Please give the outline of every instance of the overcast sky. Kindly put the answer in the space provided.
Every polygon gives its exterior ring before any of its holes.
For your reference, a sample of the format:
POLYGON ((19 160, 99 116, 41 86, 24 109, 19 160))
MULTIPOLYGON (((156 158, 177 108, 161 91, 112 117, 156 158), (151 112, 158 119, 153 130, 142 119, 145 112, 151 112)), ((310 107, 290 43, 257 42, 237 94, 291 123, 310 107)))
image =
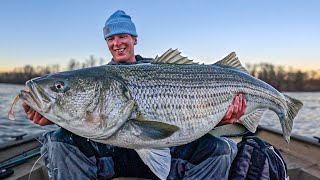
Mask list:
POLYGON ((0 4, 0 71, 9 70, 29 64, 36 65, 58 64, 65 66, 71 58, 81 61, 87 59, 92 55, 97 58, 104 58, 108 61, 111 57, 103 37, 102 29, 107 18, 114 12, 119 9, 123 10, 130 15, 137 28, 138 42, 135 52, 146 57, 154 57, 161 54, 170 48, 178 48, 184 55, 203 63, 213 63, 222 58, 230 52, 235 51, 243 64, 265 62, 301 68, 320 69, 320 1, 314 0, 260 0, 226 0, 222 1, 204 0, 165 0, 158 1, 142 0, 132 1, 126 0, 118 1, 94 0, 90 1, 60 0, 51 1, 35 0, 2 0, 0 4))

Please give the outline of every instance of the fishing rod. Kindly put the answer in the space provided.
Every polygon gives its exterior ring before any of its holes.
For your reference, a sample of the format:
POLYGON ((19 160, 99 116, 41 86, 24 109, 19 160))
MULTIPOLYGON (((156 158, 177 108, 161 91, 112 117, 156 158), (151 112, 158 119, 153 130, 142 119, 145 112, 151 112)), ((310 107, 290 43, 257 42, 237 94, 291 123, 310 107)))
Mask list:
POLYGON ((25 162, 29 159, 36 156, 40 155, 40 151, 23 157, 9 162, 4 164, 0 165, 0 179, 1 179, 11 176, 14 172, 14 170, 10 169, 8 169, 8 168, 21 164, 25 162))
POLYGON ((16 157, 21 156, 26 156, 28 152, 29 152, 40 147, 41 146, 37 146, 35 147, 34 147, 30 149, 24 151, 18 154, 8 158, 0 162, 0 164, 1 164, 10 160, 16 157))
POLYGON ((23 163, 29 159, 36 156, 40 155, 40 151, 33 153, 29 155, 23 157, 9 162, 7 163, 3 163, 5 164, 0 165, 0 169, 7 168, 9 168, 23 163))
POLYGON ((28 161, 28 159, 30 159, 32 158, 40 155, 40 151, 38 150, 39 151, 35 151, 40 148, 40 145, 38 145, 27 150, 23 151, 0 162, 0 179, 2 179, 6 178, 10 176, 14 173, 14 170, 10 169, 9 168, 22 164, 28 161), (31 154, 32 150, 34 153, 31 154), (17 157, 22 156, 19 158, 17 157), (13 159, 15 160, 12 160, 13 159))

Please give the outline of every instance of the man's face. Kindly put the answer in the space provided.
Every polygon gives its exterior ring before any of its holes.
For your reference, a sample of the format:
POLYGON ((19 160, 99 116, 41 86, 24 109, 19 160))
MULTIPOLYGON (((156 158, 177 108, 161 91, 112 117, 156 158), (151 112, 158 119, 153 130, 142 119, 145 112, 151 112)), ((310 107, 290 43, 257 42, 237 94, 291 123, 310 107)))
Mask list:
POLYGON ((111 36, 107 38, 106 39, 108 47, 112 55, 115 62, 136 62, 134 52, 134 45, 138 44, 137 43, 137 41, 136 37, 134 37, 128 34, 120 34, 112 36, 111 36))

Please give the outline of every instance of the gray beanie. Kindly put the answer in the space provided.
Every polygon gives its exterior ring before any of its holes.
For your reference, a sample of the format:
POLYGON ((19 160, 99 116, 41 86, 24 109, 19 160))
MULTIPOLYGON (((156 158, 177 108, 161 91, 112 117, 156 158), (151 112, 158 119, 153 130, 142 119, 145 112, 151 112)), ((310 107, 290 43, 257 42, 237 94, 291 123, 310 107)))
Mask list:
POLYGON ((103 29, 104 37, 104 39, 117 34, 129 34, 136 37, 138 36, 136 32, 136 29, 134 23, 131 21, 131 17, 121 10, 118 10, 108 18, 103 29))

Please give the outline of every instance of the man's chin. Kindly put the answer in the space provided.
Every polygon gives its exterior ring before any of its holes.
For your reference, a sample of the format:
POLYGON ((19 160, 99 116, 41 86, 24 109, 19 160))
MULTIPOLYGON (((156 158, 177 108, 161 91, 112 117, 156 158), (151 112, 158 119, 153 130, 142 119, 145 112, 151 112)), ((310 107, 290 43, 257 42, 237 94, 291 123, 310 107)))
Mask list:
POLYGON ((120 57, 114 58, 115 63, 116 62, 123 63, 128 62, 128 57, 127 59, 124 55, 124 57, 120 57))

